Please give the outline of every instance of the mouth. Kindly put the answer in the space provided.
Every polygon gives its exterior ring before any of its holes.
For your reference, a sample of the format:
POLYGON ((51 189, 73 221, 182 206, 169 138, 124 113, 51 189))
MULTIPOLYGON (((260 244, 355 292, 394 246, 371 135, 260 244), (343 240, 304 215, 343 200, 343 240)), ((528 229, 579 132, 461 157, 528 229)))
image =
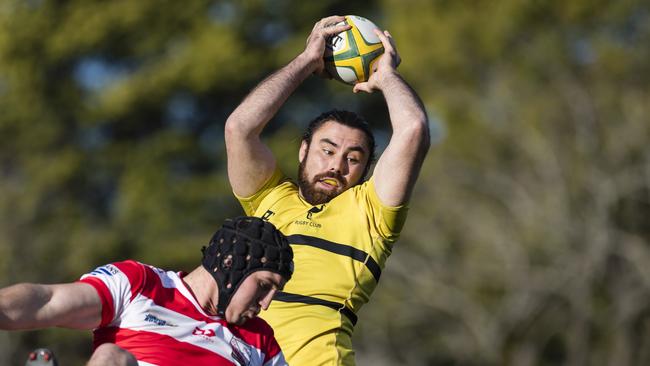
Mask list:
POLYGON ((326 185, 334 188, 338 188, 340 184, 339 181, 333 178, 325 178, 320 180, 320 183, 322 183, 326 185))

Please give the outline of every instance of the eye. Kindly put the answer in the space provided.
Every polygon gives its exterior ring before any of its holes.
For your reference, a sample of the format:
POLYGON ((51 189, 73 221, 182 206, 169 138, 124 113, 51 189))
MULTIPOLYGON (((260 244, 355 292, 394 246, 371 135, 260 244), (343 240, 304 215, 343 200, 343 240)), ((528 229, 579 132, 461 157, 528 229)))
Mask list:
POLYGON ((333 153, 334 152, 328 149, 323 149, 323 153, 326 155, 332 155, 333 153))
POLYGON ((359 163, 359 159, 350 157, 346 160, 352 164, 357 164, 359 163))

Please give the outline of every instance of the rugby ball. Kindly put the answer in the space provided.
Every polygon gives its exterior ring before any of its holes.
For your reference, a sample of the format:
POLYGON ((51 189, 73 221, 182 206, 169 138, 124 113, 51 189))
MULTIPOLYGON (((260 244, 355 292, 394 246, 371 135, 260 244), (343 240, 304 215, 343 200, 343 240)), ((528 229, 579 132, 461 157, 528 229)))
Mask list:
POLYGON ((348 84, 354 84, 367 81, 371 74, 375 63, 384 51, 383 46, 378 36, 374 33, 374 29, 379 29, 376 25, 368 19, 358 16, 348 15, 343 22, 336 25, 349 24, 352 28, 333 36, 328 39, 324 56, 325 69, 333 78, 348 84))

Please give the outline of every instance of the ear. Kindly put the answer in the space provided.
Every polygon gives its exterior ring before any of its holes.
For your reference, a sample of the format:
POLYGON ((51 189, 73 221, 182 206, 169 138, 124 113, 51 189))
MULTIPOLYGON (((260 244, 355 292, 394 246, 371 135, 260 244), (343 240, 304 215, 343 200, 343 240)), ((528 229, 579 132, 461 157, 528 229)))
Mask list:
POLYGON ((299 162, 302 162, 307 154, 308 149, 309 147, 308 143, 304 140, 302 140, 301 145, 299 151, 299 162))

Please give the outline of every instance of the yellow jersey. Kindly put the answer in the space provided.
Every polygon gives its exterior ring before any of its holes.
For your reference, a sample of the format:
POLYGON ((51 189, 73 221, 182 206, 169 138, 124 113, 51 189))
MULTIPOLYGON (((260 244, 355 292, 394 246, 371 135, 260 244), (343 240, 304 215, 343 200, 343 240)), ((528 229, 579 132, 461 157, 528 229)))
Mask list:
POLYGON ((405 221, 408 210, 406 206, 390 207, 382 205, 375 191, 373 178, 349 189, 327 203, 313 207, 300 196, 297 185, 285 177, 278 168, 273 175, 257 193, 250 197, 237 197, 246 214, 261 217, 271 222, 288 238, 293 250, 295 270, 292 278, 276 296, 267 311, 263 311, 260 316, 272 326, 286 359, 290 365, 354 365, 354 353, 352 349, 351 338, 358 311, 368 301, 378 282, 381 272, 405 221))

